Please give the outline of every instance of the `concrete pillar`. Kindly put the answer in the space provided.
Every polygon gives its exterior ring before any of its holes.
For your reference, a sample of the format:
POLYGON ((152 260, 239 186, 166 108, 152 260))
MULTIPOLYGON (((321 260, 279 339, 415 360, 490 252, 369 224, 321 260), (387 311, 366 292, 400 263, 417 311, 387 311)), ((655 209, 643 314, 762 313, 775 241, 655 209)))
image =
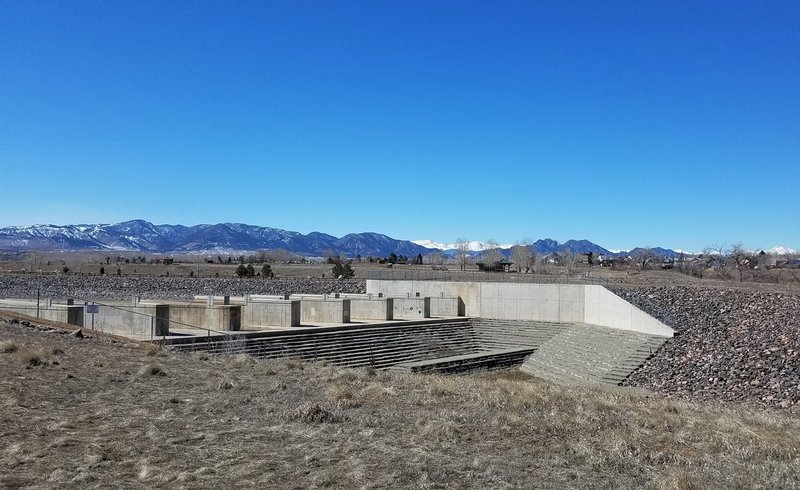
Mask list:
POLYGON ((155 306, 155 317, 153 334, 156 336, 163 336, 170 335, 169 331, 170 317, 169 313, 170 309, 169 305, 164 304, 155 306))

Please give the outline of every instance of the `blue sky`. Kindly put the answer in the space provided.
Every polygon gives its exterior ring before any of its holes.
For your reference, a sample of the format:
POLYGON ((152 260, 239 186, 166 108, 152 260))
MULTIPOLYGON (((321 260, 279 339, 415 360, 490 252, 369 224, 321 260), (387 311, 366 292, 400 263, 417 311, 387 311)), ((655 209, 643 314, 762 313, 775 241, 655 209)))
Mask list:
POLYGON ((800 2, 781 2, 306 2, 4 1, 0 2, 0 179, 0 225, 106 223, 138 218, 160 223, 242 222, 305 232, 320 231, 337 235, 372 230, 398 238, 454 241, 457 237, 510 243, 523 238, 588 239, 612 249, 647 245, 697 250, 711 244, 742 242, 748 247, 800 246, 797 181, 800 153, 800 2))

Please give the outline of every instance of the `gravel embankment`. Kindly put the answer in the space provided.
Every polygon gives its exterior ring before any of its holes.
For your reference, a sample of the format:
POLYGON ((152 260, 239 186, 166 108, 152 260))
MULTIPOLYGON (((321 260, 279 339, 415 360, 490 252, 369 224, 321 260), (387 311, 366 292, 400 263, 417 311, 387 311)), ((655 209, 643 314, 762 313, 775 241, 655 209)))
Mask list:
POLYGON ((656 286, 616 291, 619 295, 673 327, 677 334, 658 353, 628 379, 626 384, 642 387, 661 393, 706 400, 710 399, 755 402, 769 407, 800 408, 800 295, 729 289, 716 289, 680 286, 656 286))
POLYGON ((362 293, 366 292, 366 282, 362 279, 343 280, 318 278, 312 279, 262 279, 258 278, 242 279, 219 278, 85 276, 61 275, 45 276, 0 274, 0 298, 36 298, 38 288, 42 297, 52 297, 59 298, 70 297, 93 300, 125 300, 136 296, 145 299, 190 300, 195 295, 222 295, 241 296, 247 294, 289 294, 362 293))

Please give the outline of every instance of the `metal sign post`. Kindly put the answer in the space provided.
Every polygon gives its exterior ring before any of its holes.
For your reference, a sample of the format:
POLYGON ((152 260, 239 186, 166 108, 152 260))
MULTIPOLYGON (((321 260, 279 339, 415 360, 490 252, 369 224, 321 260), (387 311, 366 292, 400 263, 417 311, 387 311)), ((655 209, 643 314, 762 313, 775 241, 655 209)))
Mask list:
POLYGON ((85 304, 85 313, 90 314, 92 319, 91 326, 91 328, 94 332, 94 324, 95 314, 99 313, 99 311, 100 305, 96 304, 92 303, 94 304, 85 304))

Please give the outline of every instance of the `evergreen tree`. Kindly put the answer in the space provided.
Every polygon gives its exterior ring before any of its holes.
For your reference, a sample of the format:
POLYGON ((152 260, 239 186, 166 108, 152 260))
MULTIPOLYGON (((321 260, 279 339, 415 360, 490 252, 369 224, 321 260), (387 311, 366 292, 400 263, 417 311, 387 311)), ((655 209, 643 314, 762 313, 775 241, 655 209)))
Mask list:
POLYGON ((344 264, 340 263, 335 263, 332 269, 332 274, 334 277, 349 278, 354 277, 355 273, 350 264, 344 264))

